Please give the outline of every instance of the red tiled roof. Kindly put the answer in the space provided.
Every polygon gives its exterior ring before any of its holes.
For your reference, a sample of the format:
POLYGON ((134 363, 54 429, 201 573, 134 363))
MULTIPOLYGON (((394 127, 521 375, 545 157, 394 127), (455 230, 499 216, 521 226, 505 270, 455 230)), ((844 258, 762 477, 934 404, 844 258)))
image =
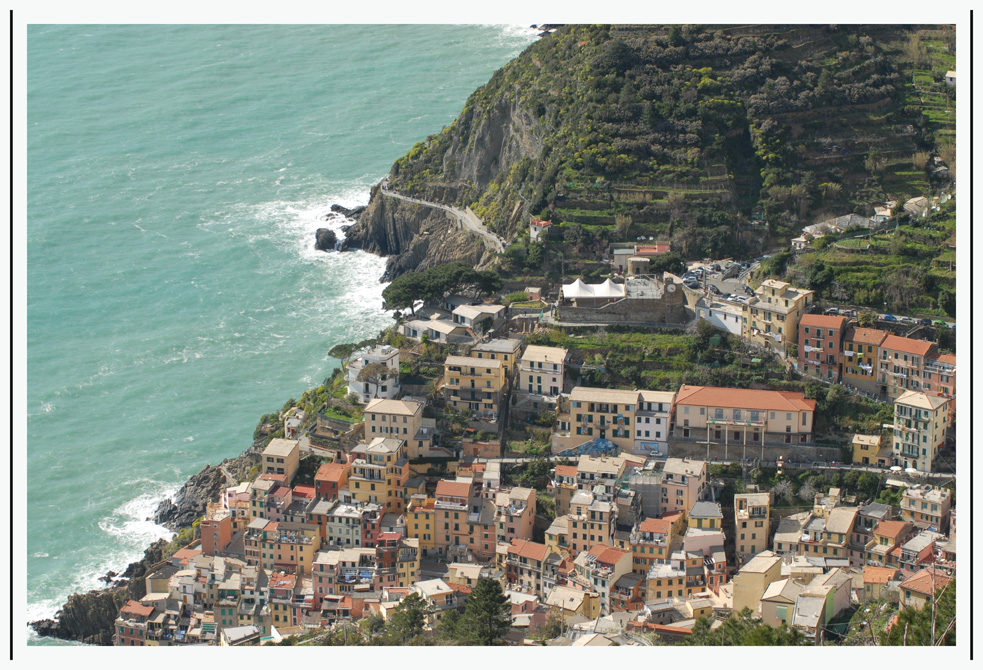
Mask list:
POLYGON ((383 532, 378 535, 378 540, 382 541, 389 540, 398 540, 403 536, 399 533, 395 532, 383 532))
POLYGON ((890 538, 896 541, 901 533, 911 525, 907 522, 892 520, 885 520, 878 523, 873 530, 874 534, 890 538))
POLYGON ((854 327, 848 330, 844 340, 851 342, 881 346, 880 345, 889 334, 885 331, 871 328, 858 327, 854 327))
POLYGON ((842 329, 848 320, 845 316, 831 316, 815 314, 804 314, 800 320, 800 325, 807 326, 816 326, 821 328, 842 329))
POLYGON ((556 476, 562 476, 575 477, 578 471, 578 467, 574 465, 575 466, 563 465, 556 465, 556 476))
POLYGON ((454 591, 468 595, 473 591, 471 586, 454 583, 449 583, 446 584, 454 591))
POLYGON ((766 390, 711 387, 682 385, 677 395, 676 405, 683 405, 781 411, 815 411, 816 400, 806 399, 802 393, 766 390))
POLYGON ((953 365, 957 364, 956 363, 956 354, 938 354, 940 355, 933 357, 937 360, 942 363, 953 365))
POLYGON ((655 518, 654 517, 644 519, 639 525, 639 530, 642 532, 668 534, 674 520, 663 518, 655 518))
POLYGON ((314 486, 305 484, 298 484, 293 489, 294 496, 313 499, 316 494, 316 490, 314 486))
POLYGON ((888 335, 880 345, 883 348, 906 353, 925 356, 933 346, 932 342, 911 339, 892 335, 888 335))
POLYGON ((863 580, 865 584, 870 583, 885 584, 889 581, 895 578, 899 571, 895 568, 890 568, 865 565, 863 572, 863 580))
POLYGON ((287 496, 287 494, 291 493, 291 489, 286 486, 277 486, 270 491, 269 495, 276 498, 282 498, 287 496))
POLYGON ((508 553, 539 561, 544 561, 549 552, 548 548, 545 544, 519 539, 513 539, 511 544, 508 548, 508 553))
POLYGON ((613 565, 625 555, 630 554, 630 552, 625 550, 620 549, 604 544, 595 544, 587 550, 589 554, 595 556, 598 562, 606 564, 613 565))
POLYGON ((262 480, 266 480, 278 482, 286 482, 286 474, 262 473, 258 479, 262 480))
POLYGON ((201 549, 191 549, 186 547, 179 550, 172 555, 172 559, 176 559, 180 562, 186 564, 188 560, 202 553, 201 549))
POLYGON ((926 568, 919 571, 909 578, 901 583, 901 587, 913 591, 927 595, 934 595, 933 586, 935 590, 943 588, 949 583, 951 577, 940 571, 934 570, 930 568, 926 568))
POLYGON ((337 463, 326 463, 320 466, 315 476, 315 481, 322 481, 337 482, 341 480, 348 468, 345 464, 337 463))
POLYGON ((635 250, 635 254, 640 255, 645 255, 660 254, 668 252, 670 248, 670 244, 654 244, 656 245, 637 246, 635 250))
POLYGON ((153 613, 155 607, 143 605, 138 601, 131 600, 119 611, 123 614, 131 614, 146 617, 153 613))
POLYGON ((449 480, 440 480, 436 486, 436 496, 444 496, 466 498, 470 497, 470 484, 466 482, 460 482, 449 480))

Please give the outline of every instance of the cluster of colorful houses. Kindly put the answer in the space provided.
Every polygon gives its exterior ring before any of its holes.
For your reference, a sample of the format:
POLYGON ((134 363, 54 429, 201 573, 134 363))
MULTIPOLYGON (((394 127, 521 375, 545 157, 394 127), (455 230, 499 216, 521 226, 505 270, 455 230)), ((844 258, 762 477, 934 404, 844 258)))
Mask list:
MULTIPOLYGON (((676 392, 572 386, 567 349, 525 344, 523 337, 482 339, 476 331, 497 330, 504 307, 450 302, 401 324, 407 337, 469 345, 468 355, 447 355, 434 395, 439 403, 493 429, 505 408, 527 414, 556 413, 550 449, 571 464, 557 464, 546 492, 556 509, 549 528, 536 527, 538 491, 503 484, 500 441, 464 439, 459 447, 441 446, 436 420, 423 415, 430 398, 400 397, 399 350, 382 345, 359 353, 346 367, 348 390, 365 405, 363 418, 329 449, 312 446, 300 433, 307 417, 295 407, 284 414, 284 437, 271 440, 262 454, 258 478, 229 487, 205 511, 198 540, 146 573, 147 596, 122 608, 116 621, 116 645, 253 644, 376 615, 386 620, 407 594, 416 593, 429 604, 431 627, 450 609, 461 609, 480 578, 501 581, 512 606, 511 641, 521 644, 555 612, 564 617, 566 633, 550 644, 590 645, 637 644, 637 633, 655 632, 671 640, 688 636, 697 617, 712 615, 717 623, 746 607, 768 624, 784 623, 820 640, 830 622, 858 602, 896 592, 901 607, 916 607, 955 574, 955 516, 948 490, 888 479, 887 485, 904 488, 900 509, 877 503, 862 504, 834 489, 816 494, 814 508, 790 515, 774 508, 773 493, 753 487, 735 496, 726 520, 707 462, 751 458, 773 461, 813 446, 816 402, 797 392, 684 385, 676 392), (296 483, 303 450, 329 457, 308 483, 296 483), (430 467, 438 459, 450 474, 438 477, 430 467)), ((929 470, 954 416, 955 357, 938 355, 936 345, 857 326, 844 318, 805 314, 811 293, 768 279, 743 307, 746 336, 798 340, 801 371, 879 392, 895 402, 894 439, 859 435, 852 441, 856 464, 929 470)))
MULTIPOLYGON (((772 493, 752 487, 736 496, 727 524, 706 461, 672 458, 662 461, 629 454, 607 457, 581 455, 574 465, 556 465, 548 490, 555 502, 555 517, 538 543, 534 539, 538 492, 530 488, 503 486, 499 461, 460 463, 455 476, 430 482, 409 472, 406 439, 380 436, 353 449, 347 459, 322 465, 310 485, 293 483, 301 460, 299 440, 273 439, 262 455, 262 472, 255 481, 229 486, 200 523, 200 539, 147 571, 146 596, 123 607, 116 621, 116 645, 133 646, 193 644, 237 645, 258 643, 376 615, 387 619, 405 596, 416 592, 431 608, 428 625, 435 625, 448 609, 461 609, 479 579, 499 580, 510 600, 513 627, 508 639, 520 644, 555 612, 563 617, 567 632, 552 644, 631 644, 637 632, 656 632, 672 640, 688 636, 697 617, 710 614, 718 622, 746 607, 769 624, 786 623, 819 640, 827 623, 857 603, 895 592, 901 608, 922 606, 932 590, 948 582, 955 574, 955 515, 949 491, 925 485, 905 485, 900 509, 877 503, 861 505, 835 488, 817 494, 812 508, 790 515, 774 506, 772 493)), ((388 434, 402 434, 401 419, 388 434)))

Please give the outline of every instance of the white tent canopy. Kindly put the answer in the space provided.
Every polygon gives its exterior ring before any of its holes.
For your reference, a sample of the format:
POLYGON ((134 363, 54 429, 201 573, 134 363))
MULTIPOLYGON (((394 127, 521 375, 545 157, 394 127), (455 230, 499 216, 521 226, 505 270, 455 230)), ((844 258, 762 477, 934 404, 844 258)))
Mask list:
POLYGON ((590 298, 621 298, 625 296, 626 288, 624 284, 617 284, 608 279, 600 284, 587 284, 583 282, 578 278, 573 283, 563 285, 562 290, 562 294, 565 299, 590 298))

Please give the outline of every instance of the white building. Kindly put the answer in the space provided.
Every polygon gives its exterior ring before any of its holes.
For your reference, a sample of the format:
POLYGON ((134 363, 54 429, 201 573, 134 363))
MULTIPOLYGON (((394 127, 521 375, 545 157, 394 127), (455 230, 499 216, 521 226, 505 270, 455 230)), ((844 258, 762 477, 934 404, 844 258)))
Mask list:
POLYGON ((519 376, 516 386, 518 394, 527 398, 534 397, 534 402, 543 404, 535 409, 546 410, 555 408, 557 396, 564 391, 564 366, 569 352, 563 348, 529 345, 519 358, 519 376))
POLYGON ((359 396, 359 402, 366 403, 375 398, 391 399, 396 397, 400 390, 398 381, 399 367, 399 351, 387 345, 383 345, 362 352, 349 363, 346 376, 349 392, 359 396))
POLYGON ((743 313, 743 305, 739 302, 718 301, 708 298, 700 298, 695 304, 697 318, 708 322, 717 329, 725 331, 737 337, 741 337, 743 313))
POLYGON ((675 396, 675 392, 644 390, 640 392, 639 408, 635 416, 635 436, 633 448, 633 453, 637 454, 658 456, 663 457, 667 456, 670 419, 675 396))

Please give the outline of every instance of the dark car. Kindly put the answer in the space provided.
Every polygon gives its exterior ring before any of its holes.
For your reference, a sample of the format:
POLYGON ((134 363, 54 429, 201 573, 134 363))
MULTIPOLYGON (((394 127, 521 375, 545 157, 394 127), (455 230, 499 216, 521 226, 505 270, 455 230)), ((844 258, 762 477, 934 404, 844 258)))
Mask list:
POLYGON ((918 322, 919 325, 924 326, 931 326, 933 322, 929 319, 920 319, 918 322))
POLYGON ((718 295, 722 292, 714 285, 710 284, 708 287, 710 291, 711 292, 718 295))
POLYGON ((720 295, 720 298, 725 300, 730 298, 733 295, 729 292, 725 292, 720 295))
POLYGON ((746 293, 750 296, 754 296, 754 292, 749 286, 745 286, 744 289, 746 293))

